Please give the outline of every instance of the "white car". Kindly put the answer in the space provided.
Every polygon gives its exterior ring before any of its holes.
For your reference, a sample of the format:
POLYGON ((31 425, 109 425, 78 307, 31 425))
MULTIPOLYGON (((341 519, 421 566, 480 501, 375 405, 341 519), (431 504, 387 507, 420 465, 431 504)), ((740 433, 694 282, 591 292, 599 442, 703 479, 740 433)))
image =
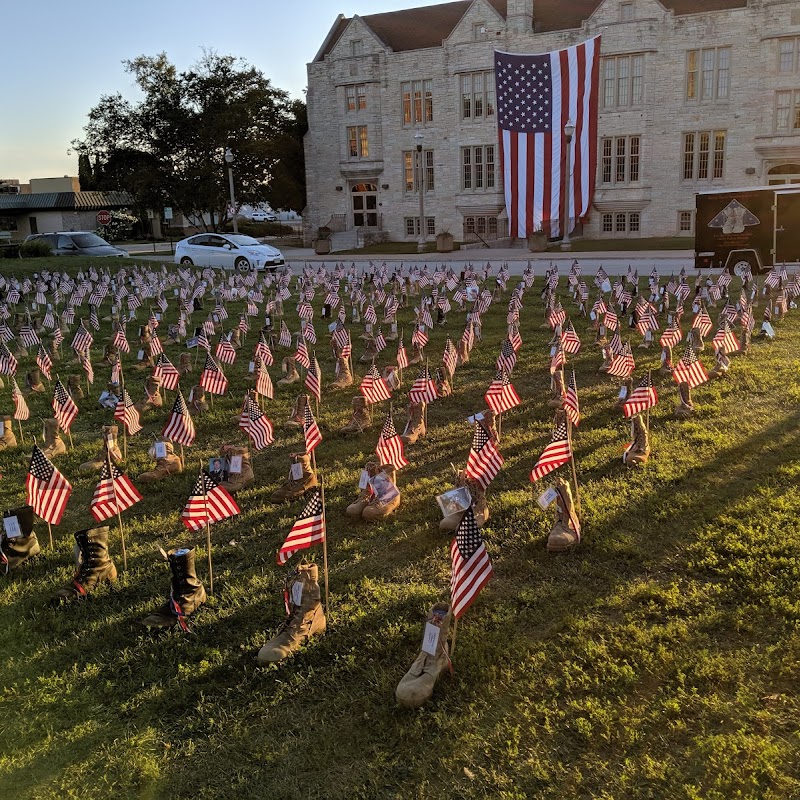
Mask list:
POLYGON ((251 219, 254 222, 277 222, 278 220, 277 216, 274 212, 257 209, 252 212, 251 219))
POLYGON ((244 272, 255 270, 273 270, 284 265, 285 261, 281 251, 269 245, 264 244, 249 236, 238 234, 203 233, 192 236, 177 243, 174 258, 176 264, 227 269, 234 269, 244 272))

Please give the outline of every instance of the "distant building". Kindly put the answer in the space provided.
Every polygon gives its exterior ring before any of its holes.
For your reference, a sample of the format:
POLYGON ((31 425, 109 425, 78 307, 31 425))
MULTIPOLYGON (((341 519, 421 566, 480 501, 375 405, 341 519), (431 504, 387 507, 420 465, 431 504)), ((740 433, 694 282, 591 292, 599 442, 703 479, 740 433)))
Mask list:
POLYGON ((414 134, 423 133, 425 216, 422 226, 428 237, 447 230, 458 240, 505 237, 507 225, 498 159, 492 50, 535 53, 565 47, 602 32, 597 187, 593 208, 582 232, 589 237, 691 236, 694 231, 694 193, 711 188, 800 182, 800 3, 796 0, 461 0, 428 7, 337 19, 308 69, 308 133, 305 141, 308 203, 305 220, 308 234, 327 224, 339 229, 358 227, 387 230, 391 239, 416 239, 420 228, 414 134))

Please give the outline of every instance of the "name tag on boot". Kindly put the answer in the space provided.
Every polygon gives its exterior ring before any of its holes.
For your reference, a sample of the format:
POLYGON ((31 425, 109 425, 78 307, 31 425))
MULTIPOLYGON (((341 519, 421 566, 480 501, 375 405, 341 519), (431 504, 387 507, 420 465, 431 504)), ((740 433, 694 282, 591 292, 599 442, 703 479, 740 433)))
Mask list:
POLYGON ((7 516, 3 518, 3 527, 6 538, 11 539, 21 538, 22 534, 18 518, 15 516, 7 516))

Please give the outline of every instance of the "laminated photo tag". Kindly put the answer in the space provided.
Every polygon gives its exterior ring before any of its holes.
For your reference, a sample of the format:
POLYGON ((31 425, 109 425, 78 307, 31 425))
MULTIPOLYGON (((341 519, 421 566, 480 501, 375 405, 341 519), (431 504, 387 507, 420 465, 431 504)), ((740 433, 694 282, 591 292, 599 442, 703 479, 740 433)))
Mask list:
POLYGON ((628 392, 627 388, 624 384, 620 389, 618 397, 620 400, 624 400, 627 396, 628 392))
POLYGON ((142 361, 144 358, 144 350, 142 349, 138 351, 137 356, 137 360, 142 361))
POLYGON ((249 373, 253 373, 255 369, 255 365, 254 361, 250 361, 248 367, 248 371, 249 373))
POLYGON ((301 605, 302 601, 303 587, 302 581, 296 580, 292 585, 291 594, 292 592, 292 603, 297 606, 301 605))
POLYGON ((692 307, 692 310, 694 314, 698 313, 700 309, 698 304, 696 303, 694 303, 692 307))
POLYGON ((178 297, 179 295, 179 289, 175 288, 173 291, 175 297, 178 297))
POLYGON ((537 503, 544 511, 555 501, 558 496, 557 490, 551 486, 537 498, 537 503))
POLYGON ((597 318, 597 316, 595 312, 593 311, 591 311, 589 315, 590 319, 594 322, 597 318))
POLYGON ((775 333, 774 329, 769 322, 765 321, 762 324, 761 329, 766 335, 767 337, 771 338, 775 338, 775 333))
POLYGON ((444 517, 465 511, 472 504, 472 498, 469 490, 464 486, 448 491, 436 497, 437 502, 444 517))
POLYGON ((167 457, 167 450, 165 442, 155 442, 155 455, 157 459, 162 459, 167 457))
POLYGON ((556 347, 555 345, 551 347, 550 352, 550 356, 551 358, 556 355, 557 349, 557 345, 556 347))
POLYGON ((430 622, 426 622, 424 633, 422 648, 422 651, 432 656, 436 655, 439 638, 441 632, 441 628, 430 622))
POLYGON ((367 334, 372 334, 373 328, 372 323, 366 323, 365 326, 365 330, 367 334))
POLYGON ((362 490, 366 489, 369 483, 369 474, 367 470, 363 469, 360 476, 358 487, 361 491, 362 490))
POLYGON ((190 403, 193 401, 194 387, 191 388, 188 398, 188 402, 190 403))
POLYGON ((158 313, 155 313, 155 318, 157 321, 161 321, 162 317, 162 315, 160 312, 156 312, 158 313))
POLYGON ((186 347, 189 349, 197 347, 198 342, 198 338, 197 337, 193 337, 186 340, 186 347))
POLYGON ((472 415, 467 418, 467 423, 470 425, 474 425, 476 421, 483 420, 484 416, 483 412, 479 412, 479 413, 472 415))
POLYGON ((609 279, 605 279, 601 284, 601 288, 603 292, 607 293, 611 292, 612 287, 609 279))
POLYGON ((296 462, 291 465, 291 478, 294 480, 302 480, 303 474, 302 465, 298 462, 296 462))
POLYGON ((662 365, 666 362, 667 354, 666 350, 662 350, 661 357, 661 363, 662 365))
POLYGON ((393 322, 391 325, 391 332, 396 334, 398 331, 398 326, 396 322, 393 322))
POLYGON ((234 455, 230 457, 228 468, 228 472, 232 474, 240 474, 242 470, 242 455, 234 455))
POLYGON ((268 314, 265 318, 264 325, 266 327, 271 327, 271 319, 269 315, 268 314))
POLYGON ((224 473, 227 465, 225 459, 220 457, 213 457, 209 459, 208 470, 210 477, 217 481, 222 481, 224 477, 224 473))
POLYGON ((6 538, 13 539, 21 537, 22 533, 17 516, 13 515, 14 516, 4 516, 3 521, 3 527, 6 538))
POLYGON ((32 302, 31 305, 31 309, 32 311, 36 311, 38 309, 38 305, 36 302, 32 302))
POLYGON ((337 324, 338 323, 334 322, 328 325, 328 329, 330 333, 336 332, 337 324))

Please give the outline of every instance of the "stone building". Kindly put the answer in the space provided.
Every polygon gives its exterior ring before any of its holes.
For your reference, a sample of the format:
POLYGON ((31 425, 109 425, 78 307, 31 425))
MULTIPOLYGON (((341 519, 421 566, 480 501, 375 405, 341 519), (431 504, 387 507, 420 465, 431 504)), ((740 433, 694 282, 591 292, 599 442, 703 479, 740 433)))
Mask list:
POLYGON ((692 236, 695 192, 710 189, 800 181, 800 0, 458 0, 433 6, 348 18, 339 16, 308 69, 308 133, 306 139, 308 205, 304 215, 309 235, 326 223, 339 230, 384 230, 392 240, 417 239, 419 200, 415 134, 421 133, 426 235, 449 231, 458 240, 503 238, 507 230, 497 146, 492 50, 535 53, 558 49, 602 33, 597 186, 592 212, 582 227, 585 237, 692 236))

